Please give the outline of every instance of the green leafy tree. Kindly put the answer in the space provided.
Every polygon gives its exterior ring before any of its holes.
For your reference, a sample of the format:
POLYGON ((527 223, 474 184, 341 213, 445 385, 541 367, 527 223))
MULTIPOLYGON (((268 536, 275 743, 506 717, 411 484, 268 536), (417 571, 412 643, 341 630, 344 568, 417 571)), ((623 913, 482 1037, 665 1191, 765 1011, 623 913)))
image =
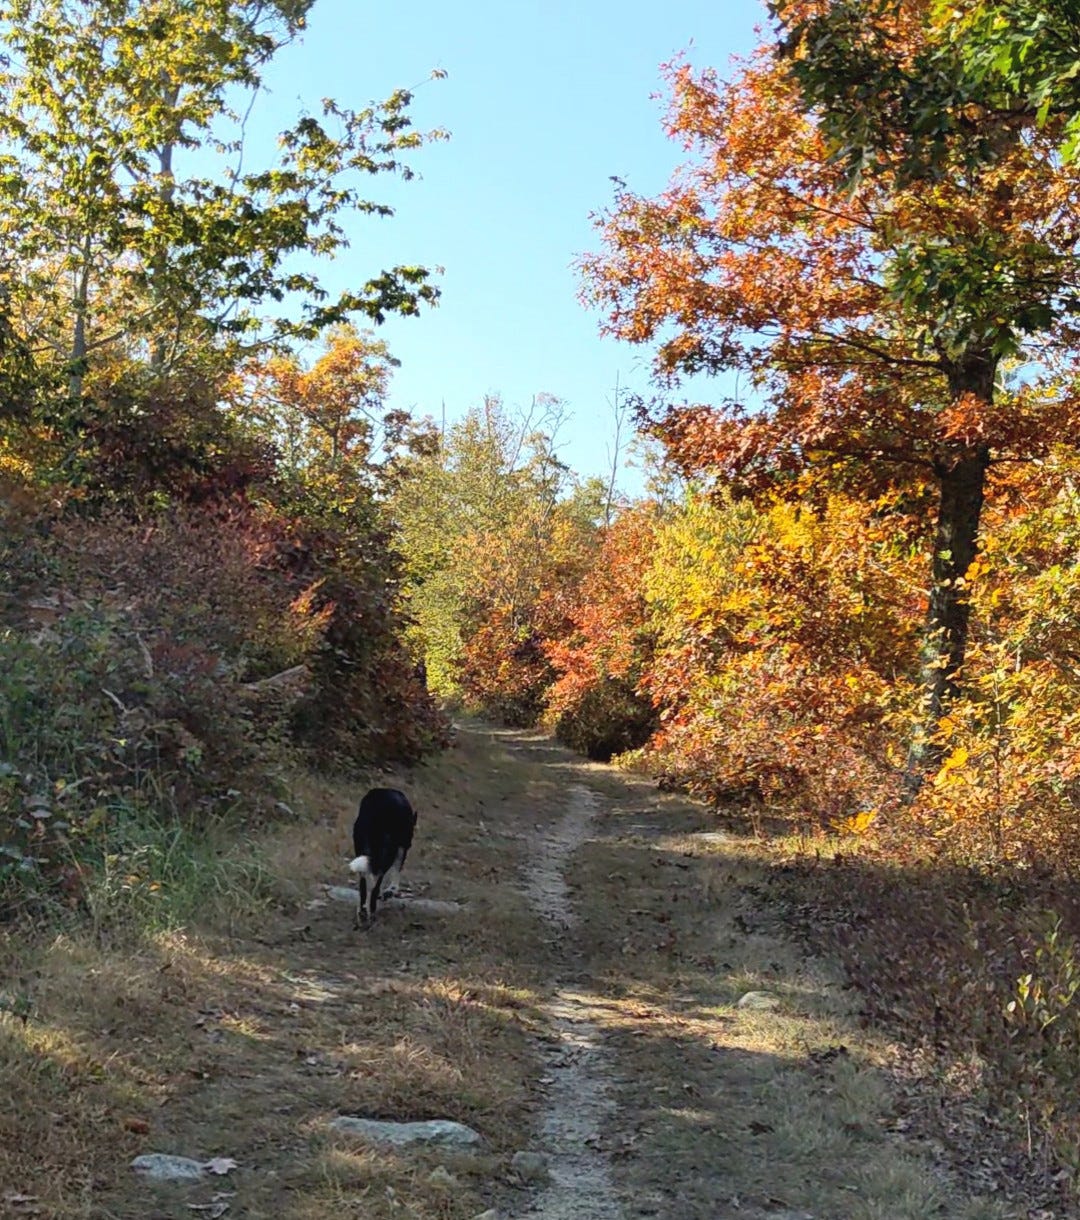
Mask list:
POLYGON ((418 650, 424 655, 432 688, 447 695, 457 689, 457 664, 465 640, 496 606, 513 632, 528 633, 535 604, 543 585, 543 573, 557 508, 568 483, 566 466, 555 455, 552 439, 561 418, 562 403, 547 396, 539 396, 528 410, 515 414, 507 411, 498 397, 489 397, 443 434, 437 450, 404 465, 390 508, 399 525, 408 571, 418 650))
POLYGON ((390 311, 409 313, 437 295, 422 267, 388 268, 331 302, 313 272, 296 269, 294 254, 330 256, 346 243, 341 221, 351 212, 386 215, 391 209, 360 192, 363 177, 409 170, 402 159, 425 140, 409 126, 409 93, 397 92, 384 103, 355 111, 324 100, 321 116, 306 115, 281 136, 277 163, 242 170, 244 97, 253 105, 266 61, 301 30, 313 0, 5 0, 0 5, 0 149, 0 233, 4 247, 1 287, 17 333, 67 375, 68 398, 78 399, 91 356, 111 347, 140 353, 158 369, 174 368, 191 348, 224 336, 243 341, 311 335, 356 313, 378 322, 390 311), (183 175, 180 163, 195 153, 219 158, 220 173, 183 175), (287 298, 295 304, 293 313, 280 312, 287 298))
POLYGON ((998 161, 1024 129, 1050 130, 1068 162, 1075 157, 1080 139, 1080 14, 1073 0, 925 0, 898 4, 891 0, 833 0, 825 4, 792 0, 775 0, 770 9, 781 25, 780 52, 787 60, 835 153, 854 183, 865 173, 890 172, 906 177, 942 178, 947 158, 955 162, 959 151, 968 169, 998 161), (920 33, 917 46, 909 38, 913 28, 920 33))

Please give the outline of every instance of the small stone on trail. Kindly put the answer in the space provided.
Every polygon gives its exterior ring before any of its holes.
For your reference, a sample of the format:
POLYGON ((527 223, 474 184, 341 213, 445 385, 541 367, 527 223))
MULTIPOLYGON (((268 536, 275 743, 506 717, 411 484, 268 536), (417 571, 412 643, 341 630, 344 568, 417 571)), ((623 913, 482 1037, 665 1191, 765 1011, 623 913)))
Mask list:
POLYGON ((521 1150, 513 1154, 511 1161, 511 1166, 522 1179, 527 1182, 542 1180, 548 1178, 548 1158, 544 1153, 526 1150, 521 1150))
POLYGON ((336 901, 357 903, 357 891, 354 887, 344 886, 324 886, 324 891, 327 897, 336 901))
MULTIPOLYGON (((462 908, 462 904, 455 901, 448 901, 418 897, 413 897, 395 892, 390 896, 384 896, 383 905, 390 906, 400 905, 409 908, 413 911, 434 914, 450 914, 459 912, 462 908)), ((357 904, 357 890, 350 886, 327 885, 322 887, 327 898, 339 902, 357 904)))
POLYGON ((770 1011, 780 1008, 780 999, 771 993, 760 991, 750 991, 743 995, 737 1003, 736 1008, 760 1011, 770 1011))
POLYGON ((330 1122, 331 1128, 344 1133, 358 1135, 371 1141, 398 1146, 415 1143, 430 1143, 469 1146, 479 1144, 482 1138, 478 1132, 463 1124, 450 1120, 441 1119, 413 1122, 399 1122, 375 1120, 352 1116, 340 1116, 330 1122))
POLYGON ((131 1163, 131 1167, 135 1172, 152 1181, 163 1182, 196 1181, 202 1179, 205 1173, 204 1163, 187 1157, 156 1153, 137 1156, 131 1163))

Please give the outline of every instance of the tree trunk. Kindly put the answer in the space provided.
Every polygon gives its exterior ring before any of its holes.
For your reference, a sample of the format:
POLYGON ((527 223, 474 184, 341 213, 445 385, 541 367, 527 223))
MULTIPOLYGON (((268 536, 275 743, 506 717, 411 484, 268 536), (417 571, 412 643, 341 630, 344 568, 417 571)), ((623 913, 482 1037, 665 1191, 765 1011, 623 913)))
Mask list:
MULTIPOLYGON (((963 582, 976 553, 990 452, 987 445, 978 445, 941 456, 936 464, 940 488, 938 518, 934 537, 929 604, 923 653, 924 717, 910 752, 906 786, 910 797, 917 793, 928 768, 939 765, 941 750, 930 741, 950 701, 958 691, 957 674, 965 658, 971 609, 963 582)), ((992 400, 996 365, 994 361, 974 361, 958 369, 950 381, 954 395, 972 394, 987 404, 992 400)))
POLYGON ((83 243, 83 259, 76 274, 76 281, 72 304, 74 319, 68 365, 68 392, 69 404, 74 407, 81 402, 88 350, 87 329, 87 316, 89 308, 89 290, 91 271, 91 242, 88 236, 83 243))
POLYGON ((981 449, 962 458, 941 478, 939 514, 935 537, 925 653, 927 664, 926 680, 928 719, 932 725, 943 715, 946 702, 956 691, 956 674, 964 659, 968 633, 970 607, 962 582, 975 556, 989 454, 981 449))
MULTIPOLYGON (((167 242, 163 240, 150 259, 149 276, 154 309, 152 338, 150 345, 150 367, 157 373, 161 373, 165 366, 168 350, 166 339, 159 329, 163 322, 163 306, 167 293, 165 280, 168 269, 169 256, 167 242)), ((175 143, 169 140, 159 151, 158 195, 166 217, 174 202, 176 186, 173 164, 175 143)), ((162 105, 172 110, 177 107, 180 90, 179 85, 169 83, 166 73, 162 73, 160 78, 162 87, 162 105)))

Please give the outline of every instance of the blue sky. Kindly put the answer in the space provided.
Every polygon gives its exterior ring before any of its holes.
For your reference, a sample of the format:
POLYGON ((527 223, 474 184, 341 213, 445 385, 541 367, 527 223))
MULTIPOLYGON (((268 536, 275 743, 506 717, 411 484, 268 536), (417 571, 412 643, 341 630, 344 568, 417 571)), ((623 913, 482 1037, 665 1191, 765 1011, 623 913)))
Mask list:
MULTIPOLYGON (((441 304, 417 319, 390 319, 380 331, 402 363, 394 378, 390 404, 455 420, 486 393, 500 393, 511 407, 543 391, 566 399, 571 417, 558 434, 563 458, 582 474, 610 470, 613 386, 646 389, 648 353, 598 336, 598 317, 578 304, 573 260, 597 244, 588 216, 611 201, 611 174, 644 193, 662 190, 682 151, 662 134, 659 65, 685 49, 694 63, 725 67, 730 56, 750 50, 765 10, 754 0, 554 0, 548 2, 365 4, 358 0, 316 0, 303 41, 285 52, 266 75, 270 93, 257 107, 255 136, 282 128, 303 105, 313 109, 324 95, 356 108, 397 88, 418 86, 413 113, 418 128, 446 127, 452 139, 419 152, 412 163, 421 176, 407 184, 372 180, 372 194, 397 208, 393 219, 358 219, 348 225, 352 247, 321 272, 333 292, 363 283, 375 270, 400 262, 443 266, 441 304), (446 80, 428 80, 436 67, 447 71, 446 80)), ((638 476, 630 470, 619 479, 626 491, 637 491, 638 476)))

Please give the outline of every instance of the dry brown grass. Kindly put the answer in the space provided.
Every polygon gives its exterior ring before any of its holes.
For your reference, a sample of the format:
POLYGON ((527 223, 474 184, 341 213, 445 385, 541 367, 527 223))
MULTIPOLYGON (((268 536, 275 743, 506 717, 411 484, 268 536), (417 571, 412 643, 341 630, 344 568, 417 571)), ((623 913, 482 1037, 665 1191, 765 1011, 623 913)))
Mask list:
POLYGON ((989 1220, 1009 1214, 959 1190, 946 1168, 899 1130, 883 1048, 858 1028, 830 964, 808 957, 772 926, 751 893, 764 869, 742 846, 686 837, 706 824, 701 811, 607 768, 581 763, 536 735, 488 732, 472 727, 455 750, 409 774, 377 777, 409 791, 421 821, 403 879, 412 894, 465 902, 461 914, 436 915, 389 902, 370 933, 353 932, 351 905, 325 901, 325 883, 346 884, 351 820, 362 785, 309 777, 297 782, 292 802, 299 816, 262 845, 276 877, 276 901, 256 920, 208 909, 197 927, 103 944, 82 932, 31 941, 10 931, 0 946, 1 991, 29 1000, 29 1017, 0 1016, 0 1213, 62 1220, 176 1218, 228 1191, 229 1217, 293 1220, 351 1216, 464 1220, 507 1198, 509 1155, 535 1143, 543 1102, 541 1036, 550 1024, 546 1005, 556 984, 582 996, 609 1054, 618 1110, 601 1136, 616 1182, 640 1216, 752 1220, 802 1210, 821 1220, 989 1220), (519 881, 537 834, 558 822, 571 786, 585 783, 599 795, 593 839, 568 863, 568 880, 579 918, 575 931, 559 934, 530 911, 519 881), (330 1131, 328 1121, 339 1113, 408 1119, 450 1117, 471 1124, 485 1137, 483 1152, 383 1151, 330 1131), (235 1158, 240 1167, 228 1178, 154 1192, 130 1173, 130 1159, 147 1150, 235 1158), (734 1005, 750 989, 769 990, 781 1000, 777 1012, 747 1013, 734 1005), (450 1190, 429 1179, 440 1165, 458 1180, 450 1190))
POLYGON ((585 1000, 617 1055, 618 1111, 606 1139, 626 1192, 644 1212, 677 1220, 810 1215, 819 1220, 1002 1220, 1016 1214, 1004 1203, 967 1193, 943 1158, 907 1138, 898 1119, 896 1082, 889 1070, 891 1047, 862 1027, 839 967, 794 943, 758 897, 769 863, 765 851, 751 843, 694 837, 712 829, 702 809, 611 768, 576 761, 545 742, 520 735, 524 747, 552 774, 572 774, 605 797, 595 836, 577 861, 570 880, 582 915, 575 968, 585 1000), (739 1010, 738 998, 753 990, 770 992, 780 1003, 776 1012, 739 1010))
POLYGON ((453 1220, 481 1211, 485 1184, 500 1174, 505 1152, 519 1148, 529 1124, 530 1031, 539 979, 531 919, 514 887, 489 883, 515 869, 515 841, 480 829, 519 795, 514 768, 487 767, 468 744, 407 776, 378 777, 407 788, 420 811, 420 830, 403 879, 412 892, 462 901, 468 909, 457 915, 427 915, 388 903, 371 933, 355 933, 350 905, 320 900, 320 883, 347 884, 348 834, 361 785, 306 778, 295 786, 296 824, 280 829, 264 847, 280 881, 281 908, 224 934, 212 908, 202 926, 150 937, 129 936, 104 947, 83 931, 28 943, 24 933, 9 932, 0 945, 2 991, 30 1003, 29 1020, 0 1015, 0 1214, 38 1214, 54 1218, 147 1216, 192 1216, 187 1207, 229 1190, 230 1215, 304 1218, 334 1214, 405 1215, 453 1220), (340 1112, 402 1118, 451 1117, 475 1126, 486 1137, 486 1153, 467 1157, 435 1152, 391 1156, 330 1133, 326 1122, 340 1112), (150 1191, 129 1170, 131 1158, 148 1150, 235 1158, 241 1167, 227 1178, 193 1188, 150 1191), (427 1181, 435 1165, 445 1165, 460 1181, 454 1192, 427 1181))

